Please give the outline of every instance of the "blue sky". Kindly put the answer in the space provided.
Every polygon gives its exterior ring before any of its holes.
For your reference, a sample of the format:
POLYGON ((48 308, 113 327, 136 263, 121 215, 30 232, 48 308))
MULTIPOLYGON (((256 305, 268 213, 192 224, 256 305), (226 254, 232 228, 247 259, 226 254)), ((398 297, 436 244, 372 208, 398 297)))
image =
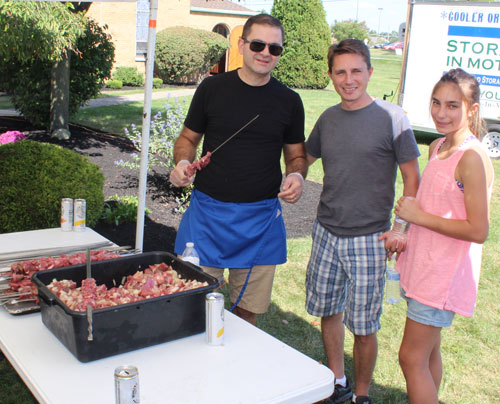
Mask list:
MULTIPOLYGON (((406 17, 408 2, 407 0, 322 0, 323 5, 327 15, 327 23, 332 24, 336 21, 351 20, 365 21, 368 27, 376 31, 387 32, 398 31, 400 24, 406 21, 406 17)), ((274 0, 236 0, 231 0, 236 3, 257 11, 263 10, 270 12, 274 0)))

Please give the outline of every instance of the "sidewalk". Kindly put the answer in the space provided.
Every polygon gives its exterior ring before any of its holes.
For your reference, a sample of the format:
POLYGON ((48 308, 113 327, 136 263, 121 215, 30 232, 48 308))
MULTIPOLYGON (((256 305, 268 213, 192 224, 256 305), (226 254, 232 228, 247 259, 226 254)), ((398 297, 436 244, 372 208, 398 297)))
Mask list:
MULTIPOLYGON (((142 102, 144 101, 144 93, 133 94, 120 96, 92 99, 87 102, 83 109, 105 106, 115 105, 123 103, 142 102)), ((188 89, 172 90, 156 92, 152 92, 152 98, 153 100, 165 98, 172 98, 193 95, 196 89, 194 88, 190 88, 188 89)), ((21 114, 18 111, 11 109, 0 109, 0 116, 17 116, 21 114)))

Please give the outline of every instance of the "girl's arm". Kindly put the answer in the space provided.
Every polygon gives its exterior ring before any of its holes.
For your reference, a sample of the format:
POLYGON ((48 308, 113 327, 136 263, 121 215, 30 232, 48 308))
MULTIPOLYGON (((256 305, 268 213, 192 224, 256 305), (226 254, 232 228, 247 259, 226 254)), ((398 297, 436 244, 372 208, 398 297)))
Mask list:
POLYGON ((395 209, 396 214, 408 221, 450 237, 482 244, 486 239, 489 229, 489 208, 488 183, 492 181, 487 179, 485 162, 481 156, 479 151, 472 148, 464 153, 457 167, 457 175, 458 179, 464 186, 464 197, 467 216, 466 220, 449 219, 430 214, 421 210, 417 201, 403 198, 400 199, 395 209))

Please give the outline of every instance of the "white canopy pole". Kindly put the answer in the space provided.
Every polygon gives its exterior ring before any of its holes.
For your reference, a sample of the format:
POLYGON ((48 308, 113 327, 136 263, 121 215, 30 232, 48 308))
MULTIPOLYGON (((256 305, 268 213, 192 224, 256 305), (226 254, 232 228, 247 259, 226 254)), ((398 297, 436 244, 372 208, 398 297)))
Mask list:
POLYGON ((136 234, 136 243, 135 247, 139 252, 143 251, 144 222, 145 218, 145 203, 147 188, 148 160, 151 112, 153 77, 154 61, 156 34, 156 23, 158 4, 158 0, 150 0, 150 11, 147 48, 146 63, 146 69, 145 88, 143 114, 142 131, 142 140, 140 166, 137 215, 136 234))

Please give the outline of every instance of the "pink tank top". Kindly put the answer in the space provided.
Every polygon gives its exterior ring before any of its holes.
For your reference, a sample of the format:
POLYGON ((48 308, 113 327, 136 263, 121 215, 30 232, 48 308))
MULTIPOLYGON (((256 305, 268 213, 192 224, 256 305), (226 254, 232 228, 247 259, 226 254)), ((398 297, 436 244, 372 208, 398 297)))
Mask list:
MULTIPOLYGON (((482 253, 482 245, 446 236, 411 223, 409 231, 407 248, 397 261, 396 269, 401 275, 401 286, 405 291, 407 296, 429 306, 455 312, 464 316, 472 316, 474 310, 478 286, 482 253)), ((437 144, 429 161, 424 170, 416 198, 424 211, 445 218, 462 220, 466 219, 464 196, 455 179, 455 170, 464 152, 473 145, 481 143, 475 138, 465 142, 455 153, 443 160, 437 159, 437 153, 444 139, 437 144)))

